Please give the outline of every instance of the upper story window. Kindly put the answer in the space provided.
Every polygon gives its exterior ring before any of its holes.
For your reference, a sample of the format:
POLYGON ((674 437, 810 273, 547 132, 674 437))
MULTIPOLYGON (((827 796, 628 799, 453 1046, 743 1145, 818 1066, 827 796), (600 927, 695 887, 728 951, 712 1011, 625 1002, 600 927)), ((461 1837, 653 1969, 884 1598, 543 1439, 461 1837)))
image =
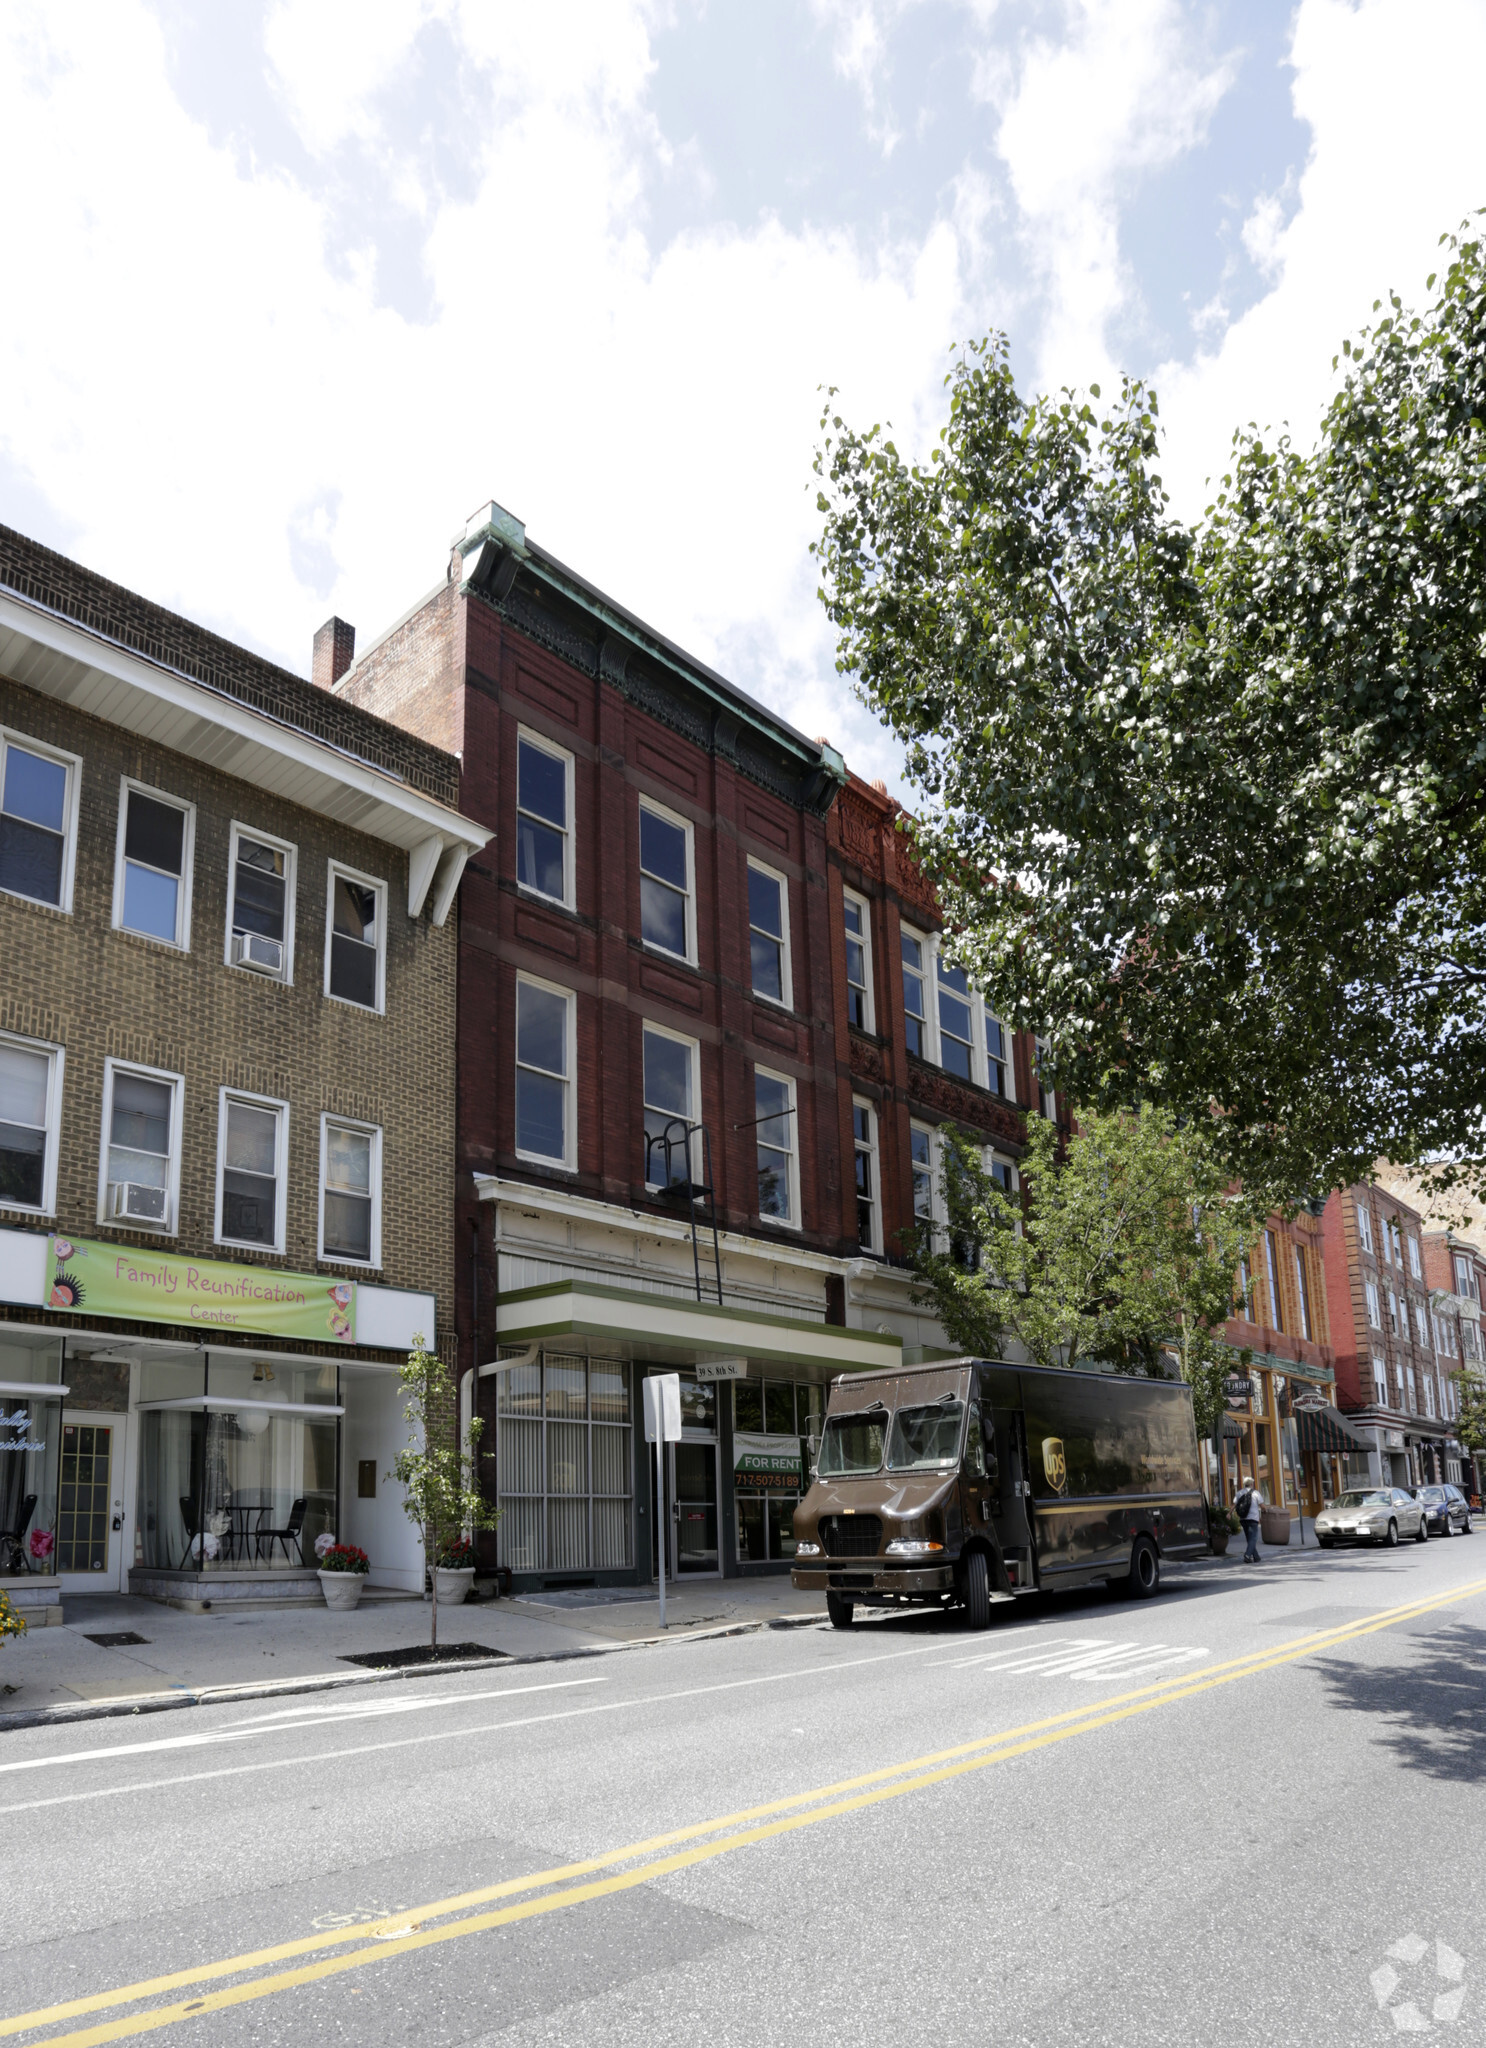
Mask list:
POLYGON ((1431 1348, 1429 1343, 1428 1322, 1423 1304, 1415 1303, 1414 1312, 1418 1344, 1423 1349, 1431 1348))
POLYGON ((687 823, 662 811, 643 798, 639 807, 641 890, 641 935, 645 943, 688 962, 695 960, 695 921, 693 900, 691 832, 687 823))
POLYGON ((1415 1371, 1413 1367, 1407 1367, 1403 1376, 1406 1383, 1407 1393, 1407 1411, 1416 1415, 1419 1411, 1419 1404, 1415 1371))
POLYGON ((185 950, 189 948, 194 807, 126 779, 121 785, 113 925, 185 950))
POLYGON ((974 1080, 976 1064, 973 1004, 965 970, 949 965, 941 952, 937 965, 940 1062, 946 1070, 966 1080, 974 1080))
POLYGON ((0 728, 0 890, 64 910, 71 910, 80 760, 0 728))
POLYGON ((1394 1262, 1402 1273, 1405 1264, 1403 1238, 1399 1223, 1395 1220, 1388 1226, 1392 1242, 1392 1254, 1394 1262))
POLYGON ((1359 1242, 1362 1249, 1371 1254, 1374 1250, 1370 1210, 1360 1202, 1355 1204, 1359 1242))
POLYGON ((284 1244, 284 1184, 287 1146, 288 1106, 282 1103, 223 1090, 220 1096, 216 1241, 247 1245, 280 1252, 284 1244))
POLYGON ((1411 1235, 1407 1240, 1410 1275, 1417 1281, 1422 1279, 1422 1273, 1419 1243, 1417 1239, 1411 1235))
POLYGON ((380 1267, 381 1150, 382 1134, 379 1128, 326 1115, 321 1120, 320 1202, 320 1259, 380 1267))
POLYGON ((1472 1300, 1478 1299, 1472 1264, 1468 1257, 1457 1254, 1454 1257, 1455 1291, 1458 1296, 1472 1300))
POLYGON ((1469 1321, 1463 1321, 1460 1325, 1460 1330, 1462 1342, 1460 1355, 1474 1362, 1479 1362, 1481 1355, 1479 1332, 1475 1324, 1469 1321))
POLYGON ((570 1106, 571 1076, 573 1064, 574 999, 571 993, 524 976, 518 977, 516 995, 515 1141, 518 1155, 543 1163, 571 1168, 576 1165, 574 1121, 570 1106))
POLYGON ((62 1049, 6 1035, 0 1037, 0 1207, 50 1215, 54 1211, 57 1170, 57 1139, 64 1054, 62 1049))
POLYGON ((751 985, 753 993, 788 1007, 792 1006, 787 885, 783 877, 750 859, 747 870, 750 937, 751 985))
POLYGON ((905 1020, 905 1040, 908 1051, 923 1059, 929 1059, 925 961, 928 943, 904 928, 901 933, 901 943, 905 1020))
POLYGON ((871 970, 870 911, 866 901, 846 893, 843 898, 848 1021, 865 1032, 875 1031, 871 970))
POLYGON ((1386 1407, 1389 1405, 1389 1389, 1386 1362, 1375 1355, 1372 1361, 1376 1404, 1386 1407))
POLYGON ((517 734, 517 881, 521 887, 571 909, 574 899, 571 819, 573 803, 573 755, 526 731, 517 734))
POLYGON ((880 1196, 875 1114, 870 1104, 854 1098, 852 1107, 855 1175, 855 1194, 858 1242, 863 1250, 879 1254, 883 1249, 880 1227, 880 1196))
POLYGON ((935 1215, 936 1197, 934 1178, 935 1137, 931 1129, 915 1124, 910 1127, 910 1155, 913 1211, 916 1222, 922 1225, 932 1223, 935 1215))
POLYGON ((105 1138, 99 1200, 99 1221, 171 1232, 175 1231, 179 1186, 182 1077, 156 1070, 129 1067, 110 1060, 105 1063, 104 1114, 105 1138))
POLYGON ((1297 1243, 1293 1248, 1300 1322, 1300 1337, 1306 1341, 1313 1341, 1313 1331, 1310 1296, 1304 1249, 1297 1243))
MULTIPOLYGON (((1056 1091, 1045 1079, 1045 1074, 1050 1064, 1050 1048, 1045 1040, 1039 1039, 1034 1042, 1034 1058, 1036 1070, 1034 1080, 1038 1109, 1043 1118, 1049 1121, 1056 1121, 1056 1091)), ((1009 1094, 1010 1089, 1001 1091, 1009 1094)))
POLYGON ((1241 1252, 1239 1262, 1240 1302, 1239 1313, 1248 1320, 1258 1320, 1253 1316, 1254 1290, 1250 1261, 1247 1252, 1241 1252))
POLYGON ((1376 1328, 1381 1328, 1381 1310, 1377 1283, 1369 1280, 1364 1283, 1369 1323, 1376 1328))
POLYGON ((1271 1230, 1265 1230, 1263 1237, 1273 1328, 1278 1331, 1284 1331, 1278 1275, 1278 1263, 1275 1233, 1271 1230))
POLYGON ((795 1123, 795 1092, 792 1080, 755 1068, 755 1101, 758 1189, 758 1212, 761 1219, 798 1224, 799 1208, 795 1123))
POLYGON ((337 999, 380 1012, 385 1006, 385 927, 386 887, 381 881, 332 864, 329 870, 329 902, 324 992, 337 999))
POLYGON ((287 982, 292 981, 292 948, 295 874, 295 850, 292 845, 251 832, 236 824, 232 825, 229 856, 230 894, 227 963, 287 982))
POLYGON ((649 1023, 643 1027, 642 1075, 647 1185, 657 1187, 692 1177, 688 1161, 696 1156, 696 1140, 685 1141, 682 1126, 697 1122, 696 1106, 699 1096, 698 1043, 649 1023))

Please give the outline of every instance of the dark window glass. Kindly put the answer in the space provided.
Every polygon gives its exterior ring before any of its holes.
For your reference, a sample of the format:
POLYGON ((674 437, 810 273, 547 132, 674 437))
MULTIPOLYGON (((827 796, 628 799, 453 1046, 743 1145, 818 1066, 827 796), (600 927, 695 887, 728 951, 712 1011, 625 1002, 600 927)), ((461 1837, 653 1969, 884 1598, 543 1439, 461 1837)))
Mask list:
POLYGON ((326 1183, 324 1205, 324 1241, 326 1254, 369 1261, 372 1249, 372 1133, 329 1123, 326 1129, 326 1183))
POLYGON ((518 744, 518 790, 517 865, 519 883, 561 902, 565 898, 566 763, 523 739, 518 744))
POLYGON ((688 1179, 687 1146, 679 1123, 672 1129, 673 1120, 694 1121, 691 1100, 691 1048, 687 1045, 648 1028, 643 1035, 643 1083, 647 1181, 654 1186, 667 1182, 667 1156, 660 1141, 670 1131, 669 1180, 676 1181, 688 1179))
POLYGON ((770 1381, 764 1385, 765 1431, 771 1434, 794 1435, 796 1427, 794 1388, 792 1383, 770 1381))
POLYGON ((131 790, 126 797, 122 923, 126 929, 174 943, 178 939, 184 852, 185 813, 177 807, 131 790))
POLYGON ((334 879, 330 977, 330 994, 369 1008, 376 1007, 377 955, 377 891, 338 874, 334 879))
POLYGON ((753 992, 783 1001, 783 919, 782 888, 778 880, 751 867, 748 872, 751 968, 751 984, 753 992))
POLYGON ((791 1212, 791 1192, 789 1168, 793 1138, 788 1085, 784 1082, 756 1072, 755 1083, 759 1215, 789 1220, 791 1212))
POLYGON ((185 814, 175 806, 144 795, 137 791, 129 791, 125 837, 125 860, 137 861, 168 874, 178 876, 182 873, 185 814))
POLYGON ((240 836, 234 877, 233 932, 264 936, 282 943, 286 935, 286 856, 283 850, 240 836))
POLYGON ((43 1200, 46 1153, 46 1108, 51 1065, 45 1056, 19 1047, 0 1045, 0 1201, 38 1208, 43 1200))
POLYGON ((763 1431, 763 1388, 761 1382, 734 1382, 734 1419, 736 1430, 759 1433, 763 1431))
POLYGON ((0 889, 54 905, 60 904, 65 843, 66 770, 63 766, 12 743, 3 748, 4 776, 0 788, 0 889))
POLYGON ((517 1149, 561 1162, 565 1157, 567 1025, 568 997, 521 982, 517 992, 516 1099, 517 1149))
POLYGON ((687 954, 686 893, 688 885, 685 830, 640 807, 640 847, 642 936, 646 942, 684 958, 687 954))
POLYGON ((972 1078, 972 1017, 967 978, 963 969, 946 965, 941 957, 938 967, 941 1063, 947 1070, 967 1080, 972 1078))
POLYGON ((843 908, 846 931, 845 947, 849 1021, 858 1028, 867 1029, 867 976, 862 905, 845 898, 843 908))
POLYGON ((278 1111, 246 1103, 229 1101, 224 1154, 222 1236, 238 1241, 272 1245, 276 1237, 277 1158, 278 1111))
POLYGON ((907 1049, 919 1057, 925 1057, 925 1007, 922 947, 921 942, 905 933, 900 937, 903 972, 905 1021, 905 1037, 907 1049))

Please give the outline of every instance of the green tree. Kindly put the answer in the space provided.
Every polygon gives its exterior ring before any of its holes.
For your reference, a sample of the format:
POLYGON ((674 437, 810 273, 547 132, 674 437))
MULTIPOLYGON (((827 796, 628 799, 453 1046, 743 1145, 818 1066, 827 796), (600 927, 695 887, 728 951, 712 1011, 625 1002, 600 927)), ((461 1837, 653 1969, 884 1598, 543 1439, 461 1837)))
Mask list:
MULTIPOLYGON (((1467 1364, 1452 1376, 1459 1393, 1459 1414, 1455 1424, 1455 1432, 1461 1444, 1472 1454, 1486 1453, 1486 1375, 1477 1365, 1467 1364)), ((1475 1491, 1474 1483, 1468 1490, 1475 1491)))
POLYGON ((452 1375, 440 1357, 428 1348, 420 1333, 398 1375, 405 1395, 404 1417, 413 1430, 413 1438, 395 1460, 390 1474, 405 1490, 404 1509, 423 1540, 431 1581, 431 1649, 437 1651, 438 1627, 437 1563, 450 1544, 468 1533, 496 1528, 501 1511, 490 1509, 478 1487, 476 1458, 483 1420, 472 1416, 466 1446, 457 1443, 457 1395, 452 1375))
POLYGON ((911 1249, 922 1305, 931 1307, 956 1350, 993 1357, 1010 1336, 1038 1366, 1110 1365, 1122 1372, 1160 1373, 1168 1356, 1191 1385, 1199 1434, 1210 1435, 1223 1404, 1222 1379, 1241 1359, 1223 1337, 1223 1324, 1235 1310, 1235 1275, 1256 1223, 1251 1203, 1234 1197, 1210 1141, 1159 1107, 1137 1113, 1119 1111, 1082 1116, 1059 1161, 1055 1128, 1043 1118, 1031 1118, 1021 1171, 1024 1195, 1008 1194, 985 1170, 978 1146, 957 1131, 945 1131, 941 1176, 944 1228, 917 1232, 911 1249))
POLYGON ((1343 375, 1311 453, 1245 429, 1205 516, 1192 528, 1171 517, 1160 474, 1156 395, 1130 380, 1117 396, 1019 397, 1001 336, 967 346, 949 372, 948 418, 927 463, 906 462, 884 427, 851 427, 830 398, 818 456, 822 598, 838 631, 838 667, 905 745, 907 776, 922 798, 916 833, 962 959, 1008 1021, 1046 1036, 1058 1085, 1094 1108, 1159 1100, 1191 1118, 1222 1108, 1216 1141, 1243 1185, 1300 1199, 1368 1176, 1377 1157, 1471 1159, 1480 1186, 1486 1016, 1486 258, 1469 225, 1448 247, 1427 311, 1411 318, 1395 295, 1340 359, 1343 375))

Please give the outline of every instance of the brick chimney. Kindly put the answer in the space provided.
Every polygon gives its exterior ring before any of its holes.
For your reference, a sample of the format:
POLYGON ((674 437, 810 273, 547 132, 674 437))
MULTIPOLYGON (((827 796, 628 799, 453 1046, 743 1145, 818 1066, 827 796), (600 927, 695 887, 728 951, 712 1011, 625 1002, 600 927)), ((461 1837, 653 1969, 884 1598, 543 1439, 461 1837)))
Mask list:
POLYGON ((318 687, 330 690, 353 665, 355 649, 355 627, 334 615, 322 625, 314 635, 312 659, 312 682, 318 687))

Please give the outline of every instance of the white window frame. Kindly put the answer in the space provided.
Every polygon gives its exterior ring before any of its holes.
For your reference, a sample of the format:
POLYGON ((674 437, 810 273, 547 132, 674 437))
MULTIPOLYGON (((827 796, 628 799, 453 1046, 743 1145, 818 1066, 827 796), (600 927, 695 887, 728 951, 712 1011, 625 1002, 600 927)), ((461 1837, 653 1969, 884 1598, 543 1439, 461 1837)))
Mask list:
POLYGON ((0 1031, 0 1045, 13 1047, 23 1052, 44 1057, 49 1061, 44 1125, 45 1141, 42 1200, 38 1206, 0 1200, 0 1211, 16 1215, 51 1216, 55 1214, 60 1134, 60 1117, 64 1078, 65 1048, 12 1033, 0 1031))
POLYGON ((0 793, 3 793, 6 749, 13 743, 22 749, 64 767, 67 779, 64 799, 63 852, 59 902, 54 905, 9 889, 0 891, 21 901, 39 903, 62 914, 72 915, 81 783, 82 757, 38 740, 15 728, 0 726, 0 793))
POLYGON ((1434 1381, 1429 1373, 1421 1373, 1420 1380, 1424 1403, 1424 1413, 1429 1419, 1434 1419, 1436 1414, 1434 1381))
MULTIPOLYGON (((690 1068, 689 1090, 693 1106, 688 1121, 693 1124, 700 1123, 701 1082, 700 1041, 649 1017, 641 1017, 641 1137, 644 1144, 644 1117, 649 1105, 645 1098, 644 1059, 644 1038, 646 1033, 653 1033, 682 1045, 688 1049, 690 1068)), ((691 1138, 693 1178, 699 1167, 700 1131, 691 1138)), ((646 1180, 647 1192, 655 1193, 661 1189, 662 1184, 646 1180)), ((660 953, 658 957, 673 957, 660 953)))
POLYGON ((1374 1399, 1378 1406, 1391 1407, 1391 1390, 1386 1361, 1377 1354, 1372 1354, 1372 1361, 1374 1384, 1374 1399))
POLYGON ((1046 1039, 1036 1038, 1033 1047, 1033 1085, 1038 1111, 1045 1120, 1056 1122, 1056 1090, 1045 1086, 1042 1077, 1042 1060, 1048 1048, 1046 1039))
POLYGON ((1283 1333, 1282 1306, 1280 1297, 1278 1249, 1275 1233, 1267 1227, 1262 1233, 1271 1320, 1270 1328, 1283 1333))
POLYGON ((861 927, 860 934, 846 933, 847 943, 858 942, 862 948, 865 979, 864 994, 864 1022, 858 1028, 876 1035, 871 908, 869 900, 854 891, 843 889, 843 902, 856 908, 859 914, 861 927))
MULTIPOLYGON (((1389 1325, 1394 1335, 1399 1336, 1399 1301, 1395 1290, 1390 1284, 1386 1289, 1389 1325)), ((1402 1334, 1407 1337, 1408 1333, 1406 1323, 1402 1334)))
MULTIPOLYGON (((753 1133, 755 1144, 753 1199, 751 1206, 761 1226, 797 1233, 802 1229, 797 1087, 792 1077, 754 1062, 755 1083, 760 1078, 781 1084, 786 1088, 788 1109, 782 1116, 789 1130, 788 1177, 789 1215, 784 1218, 764 1215, 758 1205, 756 1152, 759 1135, 757 1127, 753 1133)), ((758 1117, 756 1085, 754 1095, 754 1116, 758 1117)))
POLYGON ((172 1238, 178 1231, 184 1092, 184 1075, 121 1059, 107 1058, 104 1063, 102 1126, 97 1197, 97 1215, 99 1226, 172 1238), (110 1148, 114 1081, 119 1072, 168 1084, 171 1090, 171 1118, 167 1183, 167 1216, 161 1225, 132 1220, 116 1222, 108 1216, 108 1157, 110 1148))
POLYGON ((1358 1229, 1359 1243, 1362 1249, 1370 1254, 1374 1254, 1374 1245, 1370 1212, 1363 1203, 1359 1202, 1355 1204, 1358 1229))
POLYGON ((750 951, 750 991, 753 998, 792 1012, 794 1008, 793 993, 789 883, 785 875, 750 853, 747 857, 747 869, 758 873, 775 883, 779 889, 781 912, 781 998, 775 998, 752 986, 751 963, 751 909, 749 915, 750 951))
POLYGON ((213 1243, 241 1250, 283 1255, 286 1243, 286 1214, 288 1203, 288 1149, 290 1106, 288 1102, 224 1085, 219 1090, 219 1115, 217 1136, 213 1243), (275 1145, 275 1238, 271 1245, 258 1240, 238 1240, 225 1237, 223 1230, 223 1210, 226 1136, 229 1104, 234 1102, 254 1108, 276 1111, 278 1115, 275 1145))
MULTIPOLYGON (((930 1064, 938 1064, 937 950, 934 936, 903 922, 900 926, 900 957, 902 937, 906 937, 919 944, 922 964, 919 970, 910 969, 905 963, 901 963, 902 976, 913 974, 921 980, 924 996, 923 1029, 923 1045, 921 1053, 915 1055, 930 1064)), ((908 1014, 905 1000, 903 1025, 905 1050, 907 1046, 908 1014)))
POLYGON ((914 1119, 910 1125, 909 1168, 910 1215, 914 1229, 926 1222, 930 1225, 932 1243, 937 1250, 943 1233, 943 1204, 939 1176, 939 1135, 938 1128, 914 1119), (916 1165, 912 1151, 912 1139, 916 1134, 928 1137, 930 1205, 928 1216, 921 1216, 914 1201, 913 1186, 916 1165))
POLYGON ((385 880, 355 869, 346 863, 331 858, 327 863, 326 914, 322 991, 325 998, 336 1002, 360 1015, 384 1015, 386 1008, 386 958, 387 954, 389 889, 385 880), (334 886, 338 876, 377 892, 376 1002, 373 1008, 333 993, 330 986, 334 924, 334 886))
POLYGON ((1422 1268, 1418 1238, 1410 1234, 1407 1239, 1410 1275, 1417 1281, 1422 1280, 1422 1268))
POLYGON ((383 1132, 381 1127, 352 1118, 326 1112, 320 1118, 318 1215, 317 1220, 317 1258, 321 1263, 347 1266, 360 1270, 378 1270, 382 1264, 382 1170, 383 1132), (371 1209, 370 1258, 364 1261, 356 1259, 343 1252, 331 1252, 326 1249, 324 1227, 328 1169, 328 1136, 331 1125, 369 1136, 371 1140, 370 1178, 371 1209))
POLYGON ((1420 1413, 1417 1380, 1414 1368, 1409 1366, 1403 1369, 1406 1389, 1407 1412, 1411 1414, 1420 1413))
POLYGON ((278 836, 235 820, 230 825, 228 860, 228 883, 224 943, 224 964, 233 968, 232 950, 239 841, 245 838, 280 851, 285 855, 285 892, 284 967, 276 977, 260 970, 241 967, 237 970, 258 979, 276 981, 286 986, 293 986, 293 975, 297 888, 297 846, 278 836))
POLYGON ((1304 1261, 1304 1249, 1300 1243, 1291 1241, 1294 1260, 1298 1306, 1301 1328, 1299 1333, 1303 1341, 1314 1342, 1310 1305, 1309 1288, 1304 1261))
MULTIPOLYGON (((571 911, 575 909, 575 757, 572 752, 544 734, 524 725, 517 725, 516 806, 518 836, 521 813, 520 796, 520 747, 523 742, 563 764, 564 769, 566 825, 563 829, 563 892, 559 899, 519 879, 519 837, 516 861, 516 879, 518 892, 536 902, 554 905, 571 911)), ((552 829, 550 821, 538 820, 552 829)))
MULTIPOLYGON (((577 1171, 576 1067, 577 1061, 576 1025, 577 999, 573 990, 524 971, 518 971, 512 1016, 513 1146, 516 1156, 525 1162, 550 1169, 577 1171), (520 989, 524 984, 560 998, 565 1002, 565 1048, 566 1074, 562 1077, 564 1089, 564 1154, 561 1159, 524 1149, 520 1146, 516 1115, 515 1075, 522 1069, 519 1054, 519 1019, 520 989)), ((532 1072, 558 1079, 545 1069, 528 1068, 532 1072)))
MULTIPOLYGON (((972 1085, 987 1086, 986 1048, 983 1001, 969 979, 968 970, 963 970, 966 978, 966 1000, 970 1015, 970 1081, 972 1085)), ((940 934, 935 934, 931 943, 930 981, 933 992, 933 1030, 936 1064, 954 1080, 962 1077, 952 1074, 944 1064, 943 1053, 944 1032, 939 1008, 941 987, 940 978, 941 961, 953 967, 958 966, 942 947, 940 934)), ((950 990, 952 1000, 962 1000, 956 991, 950 990)))
POLYGON ((1480 1301, 1472 1263, 1469 1258, 1456 1252, 1452 1257, 1454 1277, 1454 1292, 1459 1298, 1480 1301), (1463 1268, 1465 1277, 1461 1278, 1463 1268))
POLYGON ((170 792, 125 775, 120 780, 115 859, 112 922, 113 929, 130 932, 132 936, 187 954, 190 950, 194 872, 194 842, 196 806, 170 792), (184 818, 181 877, 177 909, 176 936, 169 941, 155 934, 140 932, 124 924, 125 846, 129 797, 134 792, 181 812, 184 818))
POLYGON ((872 1243, 859 1245, 863 1251, 879 1256, 884 1254, 884 1220, 882 1206, 879 1135, 875 1107, 868 1099, 852 1096, 853 1120, 852 1142, 853 1158, 853 1201, 855 1206, 856 1196, 855 1164, 857 1155, 865 1149, 868 1156, 869 1196, 872 1212, 872 1243), (865 1112, 867 1120, 867 1142, 865 1148, 858 1143, 855 1130, 855 1112, 859 1110, 865 1112))
MULTIPOLYGON (((697 889, 694 827, 690 820, 648 795, 641 793, 638 797, 639 810, 649 812, 664 822, 682 830, 685 836, 687 885, 685 895, 686 953, 681 956, 643 936, 643 905, 641 912, 641 944, 657 959, 673 961, 682 960, 693 967, 697 965, 697 889)), ((640 864, 640 830, 637 818, 637 874, 645 873, 640 864)))
POLYGON ((1417 1302, 1414 1305, 1414 1316, 1418 1343, 1421 1349, 1432 1350, 1428 1328, 1428 1319, 1423 1305, 1417 1302))
POLYGON ((1370 1326, 1382 1330, 1381 1307, 1377 1283, 1371 1280, 1365 1280, 1364 1287, 1370 1326))

